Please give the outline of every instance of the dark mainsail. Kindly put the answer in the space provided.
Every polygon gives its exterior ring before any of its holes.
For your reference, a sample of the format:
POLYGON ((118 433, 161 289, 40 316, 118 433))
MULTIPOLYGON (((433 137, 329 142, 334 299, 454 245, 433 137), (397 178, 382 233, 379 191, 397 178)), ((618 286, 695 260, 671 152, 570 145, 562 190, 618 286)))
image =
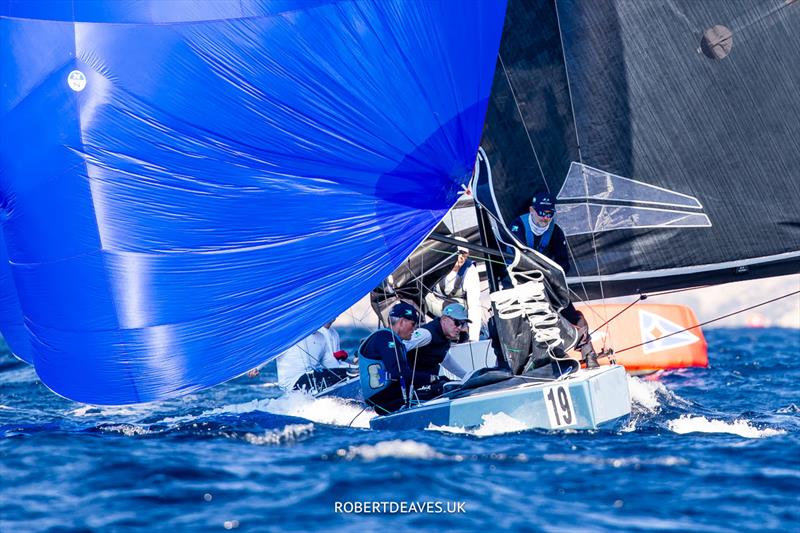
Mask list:
POLYGON ((490 161, 494 193, 506 223, 525 210, 534 190, 545 187, 560 197, 557 221, 566 230, 572 257, 571 287, 586 299, 792 273, 800 268, 800 1, 770 0, 761 2, 700 0, 678 2, 594 0, 516 0, 510 1, 482 144, 490 161))

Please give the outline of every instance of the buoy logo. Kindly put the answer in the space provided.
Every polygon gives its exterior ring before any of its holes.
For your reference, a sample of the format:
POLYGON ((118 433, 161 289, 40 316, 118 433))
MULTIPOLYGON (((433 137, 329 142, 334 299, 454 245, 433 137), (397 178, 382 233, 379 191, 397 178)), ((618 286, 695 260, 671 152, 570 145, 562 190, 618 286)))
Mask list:
POLYGON ((644 353, 647 354, 687 346, 699 341, 698 337, 689 331, 682 331, 684 327, 661 316, 644 310, 639 310, 639 314, 642 337, 642 341, 648 343, 642 346, 644 353), (672 334, 669 338, 665 336, 672 334))
POLYGON ((69 73, 67 80, 68 85, 73 91, 78 92, 82 91, 85 87, 87 83, 87 78, 80 70, 74 70, 69 73))

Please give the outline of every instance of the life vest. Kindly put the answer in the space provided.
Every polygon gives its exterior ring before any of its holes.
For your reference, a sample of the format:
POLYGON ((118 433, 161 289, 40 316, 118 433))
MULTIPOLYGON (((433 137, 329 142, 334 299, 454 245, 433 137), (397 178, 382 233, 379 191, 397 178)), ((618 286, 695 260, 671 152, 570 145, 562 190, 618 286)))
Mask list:
POLYGON ((457 271, 453 287, 450 291, 446 291, 446 279, 449 273, 442 277, 435 285, 435 290, 438 295, 445 298, 454 298, 463 299, 465 296, 463 289, 464 276, 468 268, 474 264, 472 260, 466 260, 464 264, 457 271))
MULTIPOLYGON (((359 373, 359 379, 363 396, 365 401, 385 390, 391 385, 392 381, 389 376, 383 361, 378 359, 374 359, 364 354, 362 349, 372 337, 381 332, 385 331, 389 333, 393 342, 397 343, 397 339, 393 331, 387 328, 382 328, 377 330, 361 341, 356 353, 358 357, 359 373)), ((405 353, 405 347, 401 342, 398 348, 405 353)), ((405 388, 403 382, 402 376, 400 376, 401 387, 405 388)))
POLYGON ((536 251, 545 255, 555 226, 555 225, 552 219, 546 231, 541 236, 538 245, 534 246, 536 237, 531 228, 529 215, 522 215, 520 218, 525 230, 526 243, 528 247, 536 251))

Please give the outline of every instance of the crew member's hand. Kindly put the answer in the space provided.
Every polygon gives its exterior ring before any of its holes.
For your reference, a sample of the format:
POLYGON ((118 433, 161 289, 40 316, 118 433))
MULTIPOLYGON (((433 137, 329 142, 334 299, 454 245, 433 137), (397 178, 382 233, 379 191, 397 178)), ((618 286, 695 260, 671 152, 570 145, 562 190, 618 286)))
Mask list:
POLYGON ((591 340, 588 322, 586 320, 582 313, 578 312, 579 313, 579 317, 575 326, 577 329, 579 338, 577 344, 579 346, 583 345, 591 340))
POLYGON ((258 368, 254 368, 247 372, 247 376, 250 378, 254 378, 258 376, 260 373, 259 369, 258 368))

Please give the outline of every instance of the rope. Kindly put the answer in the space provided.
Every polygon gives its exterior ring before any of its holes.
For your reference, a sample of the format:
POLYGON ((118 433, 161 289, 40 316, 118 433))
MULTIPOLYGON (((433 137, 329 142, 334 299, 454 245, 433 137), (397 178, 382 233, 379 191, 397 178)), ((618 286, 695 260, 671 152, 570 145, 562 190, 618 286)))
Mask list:
POLYGON ((359 411, 356 415, 350 422, 348 425, 348 427, 352 427, 352 425, 355 421, 369 406, 367 405, 359 411))
POLYGON ((622 310, 596 328, 589 334, 590 336, 602 328, 607 325, 634 305, 647 298, 647 294, 640 294, 638 299, 633 302, 627 306, 622 310))
MULTIPOLYGON (((497 55, 504 73, 506 80, 528 140, 535 159, 543 182, 548 192, 550 192, 550 187, 545 177, 543 169, 529 131, 525 122, 525 118, 521 110, 518 99, 509 75, 501 55, 497 55)), ((578 297, 581 302, 588 300, 588 294, 573 251, 568 241, 567 244, 568 252, 571 258, 584 293, 584 298, 578 297)), ((597 249, 594 237, 594 233, 592 233, 592 243, 599 275, 599 260, 597 256, 597 249)), ((579 159, 582 164, 582 157, 576 124, 575 126, 576 143, 578 147, 579 159)), ((601 278, 600 282, 601 296, 605 302, 601 278)), ((570 92, 570 101, 572 106, 571 88, 568 81, 568 88, 570 92)), ((560 26, 559 24, 559 34, 561 40, 560 26)), ((574 122, 574 107, 573 110, 573 124, 574 122)))
POLYGON ((499 319, 511 319, 525 316, 530 326, 536 342, 546 344, 549 352, 563 344, 558 326, 559 322, 559 316, 550 306, 543 281, 544 276, 541 271, 535 270, 515 272, 509 265, 507 270, 513 284, 513 288, 497 291, 491 294, 491 299, 496 305, 499 319))
POLYGON ((795 295, 800 294, 800 290, 798 290, 758 304, 721 316, 669 334, 616 351, 617 354, 660 340, 687 331, 718 321, 767 304, 795 295))

